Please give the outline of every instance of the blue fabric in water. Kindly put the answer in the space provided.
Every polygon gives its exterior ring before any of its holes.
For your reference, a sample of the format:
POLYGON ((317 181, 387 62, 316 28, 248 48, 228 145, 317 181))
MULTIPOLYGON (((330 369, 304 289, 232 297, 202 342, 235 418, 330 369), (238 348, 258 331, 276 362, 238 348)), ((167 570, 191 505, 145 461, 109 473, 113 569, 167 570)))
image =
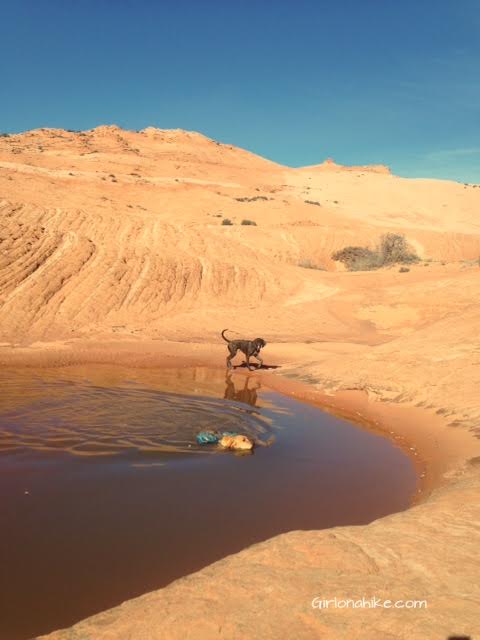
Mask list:
POLYGON ((221 434, 214 433, 210 431, 203 431, 198 433, 196 437, 197 443, 202 445, 205 444, 214 444, 218 443, 222 436, 234 436, 238 434, 231 432, 224 432, 221 434))
POLYGON ((219 439, 218 435, 211 432, 208 432, 204 431, 206 432, 201 432, 197 434, 196 439, 198 444, 207 444, 218 443, 219 439))

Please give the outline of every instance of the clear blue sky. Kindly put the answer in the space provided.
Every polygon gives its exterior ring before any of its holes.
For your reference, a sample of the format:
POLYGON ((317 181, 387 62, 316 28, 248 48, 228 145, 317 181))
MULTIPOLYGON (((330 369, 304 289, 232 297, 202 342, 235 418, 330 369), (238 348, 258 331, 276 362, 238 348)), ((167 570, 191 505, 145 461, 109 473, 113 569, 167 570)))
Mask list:
POLYGON ((480 183, 480 0, 0 0, 0 131, 15 132, 42 126, 81 129, 112 123, 135 130, 149 125, 196 130, 221 141, 229 142, 291 166, 314 164, 329 156, 342 163, 386 163, 399 175, 442 177, 480 183))

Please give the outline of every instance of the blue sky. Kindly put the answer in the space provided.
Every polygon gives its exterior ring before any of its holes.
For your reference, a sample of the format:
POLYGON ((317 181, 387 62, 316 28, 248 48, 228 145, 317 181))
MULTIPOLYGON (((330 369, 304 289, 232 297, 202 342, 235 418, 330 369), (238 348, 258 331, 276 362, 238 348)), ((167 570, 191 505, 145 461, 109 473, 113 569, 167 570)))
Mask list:
POLYGON ((0 0, 0 131, 15 132, 42 126, 81 129, 112 123, 135 130, 147 126, 196 130, 221 141, 233 143, 289 166, 315 164, 330 156, 344 164, 386 163, 399 175, 440 177, 480 183, 480 0, 134 0, 0 0))

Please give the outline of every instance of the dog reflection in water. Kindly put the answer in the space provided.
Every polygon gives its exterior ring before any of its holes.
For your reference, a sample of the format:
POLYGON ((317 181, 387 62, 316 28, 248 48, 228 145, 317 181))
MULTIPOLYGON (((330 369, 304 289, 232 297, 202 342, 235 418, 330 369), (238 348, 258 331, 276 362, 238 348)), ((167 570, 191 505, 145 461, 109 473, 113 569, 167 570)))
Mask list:
MULTIPOLYGON (((225 379, 226 385, 224 397, 226 399, 244 403, 256 408, 257 398, 257 390, 261 388, 261 384, 255 376, 246 376, 243 380, 240 378, 237 379, 238 389, 235 385, 233 378, 232 373, 228 372, 225 379)), ((254 438, 254 446, 269 447, 275 442, 275 437, 272 433, 267 440, 259 438, 254 438)), ((249 449, 247 444, 244 449, 239 442, 239 447, 230 447, 237 449, 235 453, 238 455, 244 453, 253 453, 253 449, 249 449)), ((258 409, 246 409, 246 412, 252 414, 258 412, 258 409)), ((228 443, 225 441, 224 446, 228 443)))
POLYGON ((243 386, 236 387, 231 373, 227 373, 225 381, 226 385, 224 396, 225 399, 232 400, 255 406, 257 401, 257 391, 261 385, 257 380, 249 376, 245 377, 243 386))

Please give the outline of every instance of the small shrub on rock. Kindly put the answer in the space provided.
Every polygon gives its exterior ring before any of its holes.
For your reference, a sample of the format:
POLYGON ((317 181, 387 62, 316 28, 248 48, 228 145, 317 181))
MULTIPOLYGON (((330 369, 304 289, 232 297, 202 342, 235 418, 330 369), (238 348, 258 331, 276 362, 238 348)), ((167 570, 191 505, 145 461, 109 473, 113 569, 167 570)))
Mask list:
POLYGON ((403 235, 391 233, 381 235, 380 242, 374 250, 367 247, 355 246, 349 246, 335 252, 331 256, 333 260, 343 262, 348 270, 355 271, 371 270, 378 269, 382 267, 397 264, 410 264, 419 261, 419 257, 415 253, 408 244, 406 239, 403 235))
POLYGON ((325 271, 326 269, 325 268, 321 266, 316 264, 308 259, 301 261, 297 265, 302 268, 320 270, 325 271))
POLYGON ((381 258, 382 265, 417 262, 419 259, 417 255, 412 251, 403 235, 391 233, 381 235, 380 243, 377 250, 381 258))
POLYGON ((379 255, 374 251, 366 247, 356 246, 349 246, 332 254, 332 259, 344 263, 347 269, 351 271, 371 270, 380 268, 381 264, 379 255))

